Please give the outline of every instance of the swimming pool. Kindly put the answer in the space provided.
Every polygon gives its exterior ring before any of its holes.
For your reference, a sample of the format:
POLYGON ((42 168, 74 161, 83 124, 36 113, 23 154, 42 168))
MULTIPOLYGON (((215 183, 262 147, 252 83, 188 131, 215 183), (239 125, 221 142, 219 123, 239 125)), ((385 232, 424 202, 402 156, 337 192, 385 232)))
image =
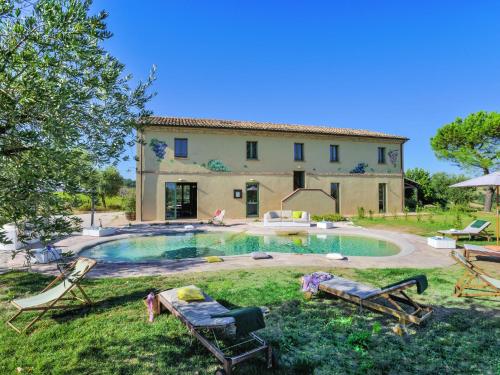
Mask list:
POLYGON ((322 254, 338 252, 346 256, 389 256, 397 254, 400 250, 398 246, 390 242, 380 239, 362 236, 344 235, 308 234, 298 235, 259 235, 243 233, 199 232, 197 233, 188 233, 135 237, 104 243, 82 251, 81 255, 107 262, 142 262, 160 260, 169 260, 201 257, 213 255, 223 256, 247 254, 256 251, 308 254, 322 254))

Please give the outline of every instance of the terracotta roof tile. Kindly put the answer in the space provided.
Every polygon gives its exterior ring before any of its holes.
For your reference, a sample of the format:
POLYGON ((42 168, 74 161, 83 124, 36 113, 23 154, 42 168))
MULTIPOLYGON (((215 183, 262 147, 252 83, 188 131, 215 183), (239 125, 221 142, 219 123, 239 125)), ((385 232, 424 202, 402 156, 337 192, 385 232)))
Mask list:
POLYGON ((139 120, 143 124, 153 126, 191 127, 196 128, 209 128, 226 129, 249 130, 272 131, 298 133, 324 134, 329 135, 352 136, 356 136, 378 138, 385 138, 396 139, 406 141, 408 138, 401 136, 372 131, 346 128, 340 128, 324 126, 294 125, 296 124, 282 124, 266 122, 243 121, 227 120, 204 119, 151 116, 139 120))

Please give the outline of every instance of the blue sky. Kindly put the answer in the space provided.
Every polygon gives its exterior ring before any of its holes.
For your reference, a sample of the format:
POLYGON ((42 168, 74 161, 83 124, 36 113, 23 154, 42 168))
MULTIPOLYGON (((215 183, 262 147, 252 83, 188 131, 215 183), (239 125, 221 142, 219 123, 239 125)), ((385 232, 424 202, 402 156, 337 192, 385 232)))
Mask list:
MULTIPOLYGON (((410 140, 405 147, 405 168, 422 167, 431 171, 460 172, 457 168, 435 158, 428 142, 440 126, 478 110, 499 111, 500 100, 500 1, 494 1, 152 1, 99 0, 94 2, 93 9, 109 11, 108 27, 115 34, 104 46, 127 66, 127 70, 137 78, 145 78, 152 64, 156 64, 158 78, 153 88, 158 93, 149 106, 158 115, 280 122, 368 129, 407 136, 410 140)), ((134 178, 134 162, 120 163, 120 169, 127 177, 134 178)))

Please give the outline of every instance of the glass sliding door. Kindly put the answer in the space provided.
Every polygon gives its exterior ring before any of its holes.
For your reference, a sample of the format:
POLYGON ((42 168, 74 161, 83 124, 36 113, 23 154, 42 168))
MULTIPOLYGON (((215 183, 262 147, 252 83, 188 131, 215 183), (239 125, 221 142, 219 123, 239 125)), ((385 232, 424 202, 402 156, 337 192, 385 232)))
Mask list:
POLYGON ((168 182, 166 185, 166 219, 192 218, 196 218, 197 214, 197 183, 172 183, 168 182))
POLYGON ((259 183, 246 183, 246 217, 259 217, 259 183))
POLYGON ((176 217, 176 183, 167 182, 166 185, 166 195, 165 199, 166 205, 166 219, 175 219, 176 217))

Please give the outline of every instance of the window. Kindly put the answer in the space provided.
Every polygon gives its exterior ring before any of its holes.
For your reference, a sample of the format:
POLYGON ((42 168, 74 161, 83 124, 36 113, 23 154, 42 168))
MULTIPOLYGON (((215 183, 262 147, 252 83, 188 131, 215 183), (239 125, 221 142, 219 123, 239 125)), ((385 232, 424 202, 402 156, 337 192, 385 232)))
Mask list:
POLYGON ((339 193, 340 185, 339 183, 331 183, 331 194, 330 194, 336 201, 335 206, 335 212, 338 213, 340 212, 339 207, 340 209, 340 197, 339 193))
POLYGON ((337 145, 330 145, 330 162, 337 162, 339 161, 339 157, 338 150, 339 146, 337 145))
POLYGON ((304 159, 304 144, 302 143, 294 143, 294 160, 297 161, 303 161, 304 159))
POLYGON ((379 147, 378 150, 378 163, 381 164, 385 164, 386 162, 385 151, 386 151, 385 147, 379 147))
POLYGON ((186 158, 188 155, 188 140, 184 138, 175 138, 175 148, 174 153, 175 157, 181 157, 186 158))
POLYGON ((385 183, 381 183, 379 184, 378 185, 378 198, 379 202, 378 203, 379 209, 379 213, 385 213, 386 211, 386 185, 385 183))
POLYGON ((256 160, 258 159, 257 146, 257 142, 255 141, 247 141, 246 143, 246 147, 247 159, 252 160, 256 160))
POLYGON ((305 186, 305 172, 303 171, 294 171, 293 174, 293 189, 294 191, 297 189, 306 187, 305 186))

